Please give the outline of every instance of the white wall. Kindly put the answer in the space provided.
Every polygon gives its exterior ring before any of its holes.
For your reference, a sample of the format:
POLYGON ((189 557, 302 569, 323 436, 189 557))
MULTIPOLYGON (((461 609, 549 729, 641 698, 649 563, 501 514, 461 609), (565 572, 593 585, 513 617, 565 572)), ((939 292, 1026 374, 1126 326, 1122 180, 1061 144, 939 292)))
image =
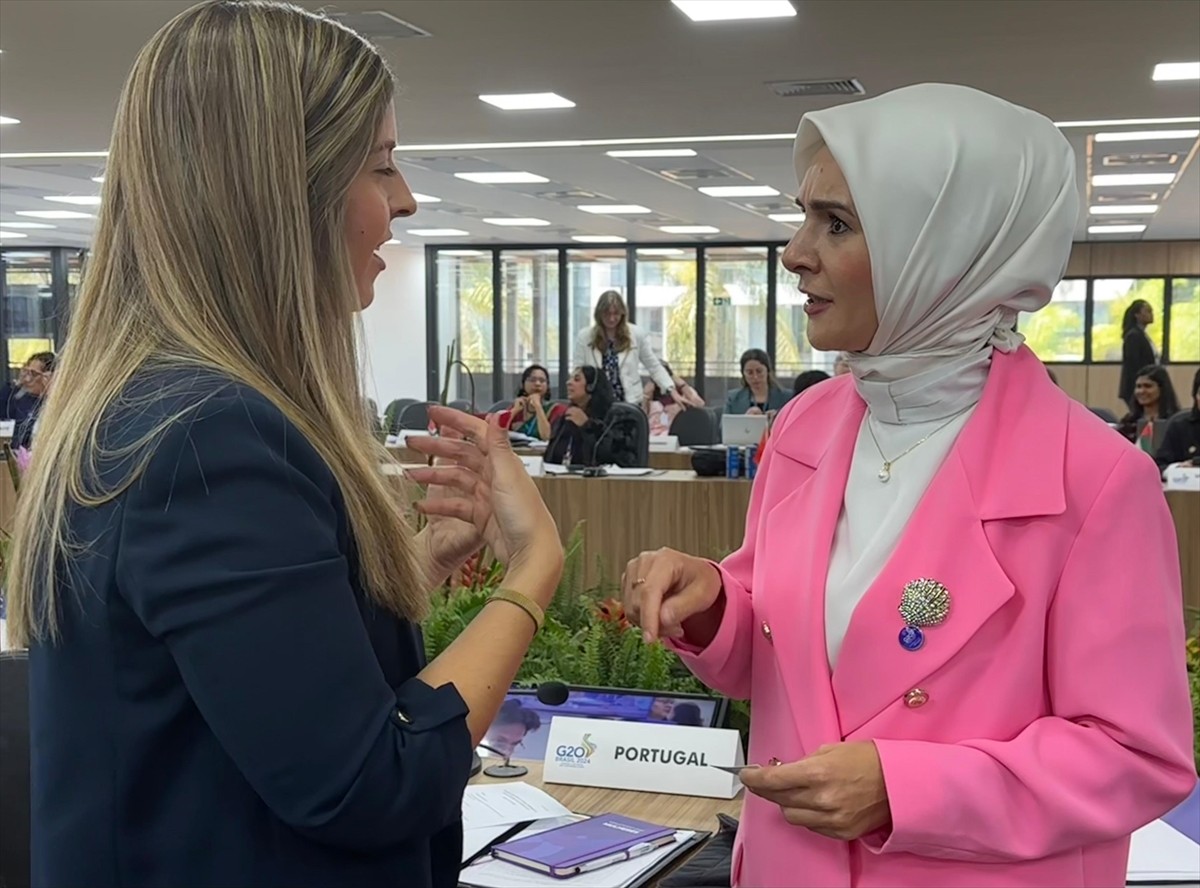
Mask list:
POLYGON ((423 248, 404 245, 384 246, 379 251, 388 266, 376 279, 374 303, 362 313, 364 373, 364 394, 375 400, 381 413, 390 401, 404 397, 426 399, 426 338, 425 263, 423 248))

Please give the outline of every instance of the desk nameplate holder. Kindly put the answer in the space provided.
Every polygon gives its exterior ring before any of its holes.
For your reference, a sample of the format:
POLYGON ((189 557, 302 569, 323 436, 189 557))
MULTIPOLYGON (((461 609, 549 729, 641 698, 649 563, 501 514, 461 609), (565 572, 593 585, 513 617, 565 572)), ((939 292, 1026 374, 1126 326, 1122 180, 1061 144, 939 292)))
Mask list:
POLYGON ((555 716, 548 739, 543 778, 545 782, 626 790, 731 799, 742 788, 738 777, 709 765, 744 765, 740 734, 736 730, 555 716))

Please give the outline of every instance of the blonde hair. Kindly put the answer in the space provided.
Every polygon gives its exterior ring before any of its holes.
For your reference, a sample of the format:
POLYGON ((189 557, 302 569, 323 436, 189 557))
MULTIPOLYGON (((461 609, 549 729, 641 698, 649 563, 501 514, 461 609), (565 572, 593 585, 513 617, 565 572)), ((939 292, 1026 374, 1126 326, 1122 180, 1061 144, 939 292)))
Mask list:
POLYGON ((162 28, 139 53, 119 103, 93 249, 72 319, 70 335, 42 421, 35 455, 20 496, 8 583, 8 632, 15 646, 58 635, 59 599, 56 572, 87 545, 70 538, 67 519, 72 506, 96 507, 115 498, 143 472, 163 434, 198 404, 168 417, 118 456, 132 457, 133 471, 117 485, 101 483, 103 422, 138 373, 148 368, 208 368, 261 393, 303 434, 331 469, 344 499, 359 561, 359 579, 374 600, 399 616, 419 619, 428 604, 403 503, 379 470, 385 456, 363 419, 353 316, 360 306, 344 234, 347 191, 369 157, 394 92, 391 74, 378 52, 348 28, 292 6, 255 0, 215 0, 188 9, 162 28))
POLYGON ((594 310, 594 323, 591 346, 597 351, 604 352, 607 346, 608 338, 602 319, 604 314, 612 307, 616 307, 620 309, 622 316, 613 339, 617 353, 625 352, 632 347, 632 338, 628 323, 628 310, 625 302, 619 292, 615 290, 609 290, 600 295, 594 310))

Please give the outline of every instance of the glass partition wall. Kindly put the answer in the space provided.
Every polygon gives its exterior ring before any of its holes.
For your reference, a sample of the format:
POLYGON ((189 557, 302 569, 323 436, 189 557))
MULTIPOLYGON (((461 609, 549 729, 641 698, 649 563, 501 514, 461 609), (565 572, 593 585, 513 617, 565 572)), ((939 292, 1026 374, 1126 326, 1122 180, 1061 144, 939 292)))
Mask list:
POLYGON ((71 303, 78 287, 85 251, 73 248, 14 248, 0 249, 0 341, 7 381, 15 380, 21 368, 34 353, 58 350, 65 338, 71 303))
MULTIPOLYGON (((473 373, 478 410, 514 396, 522 370, 532 362, 548 367, 554 396, 560 399, 576 358, 576 340, 593 322, 593 310, 602 292, 619 291, 630 307, 631 320, 648 333, 655 353, 698 390, 710 406, 723 406, 728 393, 741 385, 739 358, 747 348, 762 348, 771 358, 778 384, 789 392, 797 374, 814 368, 832 373, 836 354, 814 350, 808 342, 800 281, 779 262, 784 244, 692 243, 590 247, 575 246, 428 247, 429 398, 440 397, 448 346, 456 338, 462 359, 473 373)), ((1056 287, 1050 305, 1034 315, 1022 315, 1018 325, 1034 352, 1046 363, 1119 363, 1122 313, 1137 298, 1150 302, 1156 319, 1147 331, 1164 362, 1200 362, 1200 278, 1164 276, 1138 279, 1068 278, 1056 287)), ((449 399, 470 399, 467 375, 456 366, 450 376, 449 399)))

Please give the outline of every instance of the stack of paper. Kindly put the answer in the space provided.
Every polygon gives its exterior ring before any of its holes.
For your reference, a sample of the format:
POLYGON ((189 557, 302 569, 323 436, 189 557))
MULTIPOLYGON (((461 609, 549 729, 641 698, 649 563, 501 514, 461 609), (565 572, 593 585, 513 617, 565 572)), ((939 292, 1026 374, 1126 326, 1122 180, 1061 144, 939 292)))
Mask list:
POLYGON ((467 786, 463 801, 463 824, 464 832, 462 861, 466 861, 510 830, 516 824, 545 821, 553 818, 558 826, 557 819, 570 816, 571 812, 548 794, 527 783, 514 783, 467 786))

